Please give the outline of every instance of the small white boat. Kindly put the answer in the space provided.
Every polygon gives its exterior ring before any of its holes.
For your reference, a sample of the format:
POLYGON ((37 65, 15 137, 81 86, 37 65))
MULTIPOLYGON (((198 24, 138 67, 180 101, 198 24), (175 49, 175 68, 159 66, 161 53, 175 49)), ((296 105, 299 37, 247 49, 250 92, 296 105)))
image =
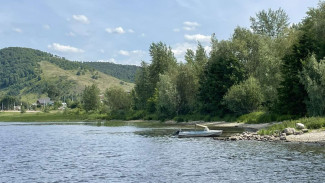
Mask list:
POLYGON ((196 126, 199 126, 204 128, 204 130, 202 131, 181 131, 181 129, 178 133, 178 137, 180 138, 189 137, 216 137, 221 135, 223 131, 221 130, 210 130, 207 126, 196 124, 196 126))

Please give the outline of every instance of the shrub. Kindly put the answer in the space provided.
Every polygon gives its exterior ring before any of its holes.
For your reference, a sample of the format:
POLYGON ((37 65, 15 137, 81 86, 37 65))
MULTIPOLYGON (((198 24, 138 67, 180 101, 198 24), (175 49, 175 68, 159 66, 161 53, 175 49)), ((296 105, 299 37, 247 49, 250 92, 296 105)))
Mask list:
POLYGON ((223 101, 227 106, 230 110, 238 114, 243 114, 255 111, 259 108, 264 100, 264 97, 259 83, 254 77, 250 77, 250 78, 243 82, 237 85, 232 86, 228 91, 225 96, 224 95, 223 101))
POLYGON ((136 111, 130 111, 127 115, 127 120, 131 120, 144 119, 144 118, 146 115, 146 111, 144 110, 140 110, 136 111))

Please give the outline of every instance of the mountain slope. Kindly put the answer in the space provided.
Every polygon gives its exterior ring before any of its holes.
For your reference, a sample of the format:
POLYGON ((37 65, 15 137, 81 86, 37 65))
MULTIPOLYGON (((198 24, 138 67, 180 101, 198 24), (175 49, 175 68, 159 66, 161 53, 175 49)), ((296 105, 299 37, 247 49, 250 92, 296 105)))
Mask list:
POLYGON ((106 62, 82 62, 89 67, 93 68, 104 73, 112 76, 127 82, 135 83, 135 76, 137 71, 140 67, 139 66, 131 65, 123 65, 106 62))
POLYGON ((97 71, 87 70, 86 70, 84 75, 79 75, 75 74, 79 71, 73 70, 65 70, 58 67, 54 64, 51 63, 47 61, 41 61, 40 63, 39 61, 40 67, 43 72, 41 75, 42 79, 46 80, 47 81, 52 82, 60 80, 60 78, 65 78, 65 80, 71 81, 75 87, 74 91, 81 91, 85 88, 84 87, 92 84, 96 84, 101 91, 102 92, 103 92, 107 89, 113 87, 121 87, 128 91, 129 91, 133 88, 133 84, 129 83, 127 83, 116 78, 103 73, 97 71), (96 73, 98 73, 98 79, 93 79, 92 76, 96 73))
POLYGON ((111 87, 120 87, 127 91, 132 89, 134 84, 128 83, 103 73, 102 73, 79 62, 73 62, 57 56, 41 51, 28 48, 11 47, 9 48, 0 49, 0 97, 8 95, 17 96, 28 101, 35 101, 38 97, 47 96, 54 98, 77 96, 81 93, 84 87, 96 83, 101 91, 102 92, 111 87))

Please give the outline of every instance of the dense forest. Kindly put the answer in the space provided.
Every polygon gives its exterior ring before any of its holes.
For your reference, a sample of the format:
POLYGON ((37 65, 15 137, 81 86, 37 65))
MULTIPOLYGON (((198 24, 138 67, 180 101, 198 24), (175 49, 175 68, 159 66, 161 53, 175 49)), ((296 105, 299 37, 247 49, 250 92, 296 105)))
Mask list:
POLYGON ((126 65, 116 64, 108 62, 84 62, 82 63, 89 67, 95 69, 99 71, 117 78, 127 82, 135 83, 135 77, 136 73, 139 68, 138 66, 132 65, 126 65))
POLYGON ((324 59, 325 51, 325 2, 320 2, 317 8, 313 8, 308 11, 306 17, 298 24, 290 24, 288 15, 281 8, 277 10, 264 10, 259 12, 254 16, 250 18, 251 24, 250 28, 237 27, 229 40, 217 40, 214 33, 211 37, 211 50, 208 54, 199 42, 196 50, 187 50, 185 57, 186 63, 178 63, 170 47, 161 42, 151 44, 149 50, 151 58, 151 64, 143 62, 136 76, 135 87, 131 95, 132 100, 131 111, 140 116, 150 115, 163 120, 177 116, 198 114, 214 116, 235 115, 240 115, 256 111, 266 111, 277 114, 292 116, 322 116, 325 112, 325 63, 324 59))

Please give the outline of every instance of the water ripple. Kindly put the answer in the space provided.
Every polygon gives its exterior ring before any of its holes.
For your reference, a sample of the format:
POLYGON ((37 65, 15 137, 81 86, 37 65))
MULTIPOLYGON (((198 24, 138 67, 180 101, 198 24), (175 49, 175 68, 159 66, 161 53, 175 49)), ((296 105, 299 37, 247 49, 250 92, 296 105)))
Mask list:
POLYGON ((325 182, 324 176, 325 152, 323 147, 307 144, 274 143, 246 141, 232 142, 215 141, 210 138, 186 139, 173 138, 158 130, 158 136, 155 135, 147 129, 143 131, 139 128, 133 127, 101 127, 82 125, 26 125, 16 125, 12 123, 6 125, 0 124, 0 182, 140 182, 325 182))

